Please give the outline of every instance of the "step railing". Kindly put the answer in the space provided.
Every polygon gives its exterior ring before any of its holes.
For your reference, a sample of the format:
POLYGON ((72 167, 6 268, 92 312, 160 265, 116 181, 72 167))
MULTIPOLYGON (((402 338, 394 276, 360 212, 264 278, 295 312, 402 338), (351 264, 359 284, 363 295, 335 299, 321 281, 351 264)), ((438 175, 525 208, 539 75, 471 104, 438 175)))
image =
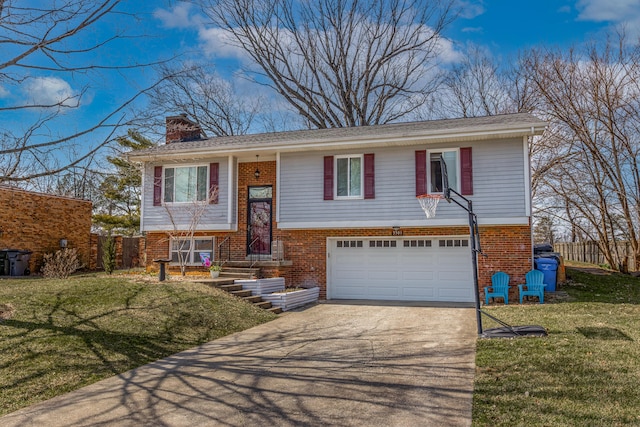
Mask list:
POLYGON ((249 250, 250 268, 253 268, 256 263, 260 260, 260 254, 256 253, 257 252, 255 249, 256 244, 260 241, 260 237, 255 237, 249 244, 249 250))
POLYGON ((227 262, 231 260, 231 245, 230 236, 227 236, 221 243, 217 245, 218 265, 223 266, 227 262), (226 249, 225 247, 226 244, 226 249))

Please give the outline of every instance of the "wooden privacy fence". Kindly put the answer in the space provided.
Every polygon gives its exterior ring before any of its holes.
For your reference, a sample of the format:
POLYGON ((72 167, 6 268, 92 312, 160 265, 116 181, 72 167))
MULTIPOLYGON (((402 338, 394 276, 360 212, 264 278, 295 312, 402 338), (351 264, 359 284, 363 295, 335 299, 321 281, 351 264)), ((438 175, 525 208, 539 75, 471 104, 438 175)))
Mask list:
MULTIPOLYGON (((141 265, 140 260, 140 254, 141 248, 140 242, 143 238, 137 237, 113 236, 116 248, 116 269, 125 269, 138 267, 141 265)), ((95 234, 91 234, 91 263, 90 268, 94 270, 97 269, 103 269, 103 261, 104 247, 107 237, 95 234)))
MULTIPOLYGON (((554 243, 554 251, 560 253, 565 260, 581 262, 599 265, 607 263, 605 257, 596 241, 587 241, 583 242, 576 242, 554 243)), ((614 268, 625 264, 628 271, 638 271, 633 251, 629 242, 624 241, 616 243, 618 252, 622 260, 613 260, 618 265, 612 266, 614 268)), ((612 251, 615 257, 616 251, 612 251)))

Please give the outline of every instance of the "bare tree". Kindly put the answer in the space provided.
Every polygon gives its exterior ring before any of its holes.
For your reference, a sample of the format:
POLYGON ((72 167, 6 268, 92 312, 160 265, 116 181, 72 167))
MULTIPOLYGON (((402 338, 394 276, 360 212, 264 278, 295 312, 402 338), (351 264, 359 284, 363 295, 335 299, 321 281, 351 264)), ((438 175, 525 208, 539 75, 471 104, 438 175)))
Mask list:
POLYGON ((186 255, 192 250, 191 245, 198 229, 200 222, 210 207, 210 201, 214 200, 218 198, 219 190, 217 186, 209 189, 207 200, 201 201, 194 200, 190 203, 174 205, 163 204, 172 227, 172 229, 166 232, 169 242, 171 252, 177 253, 177 260, 183 277, 186 273, 186 268, 189 261, 186 255))
POLYGON ((0 182, 25 182, 61 172, 72 168, 85 167, 101 148, 112 141, 117 129, 130 123, 124 111, 138 99, 145 89, 139 91, 93 122, 84 126, 70 126, 70 114, 85 103, 86 95, 93 89, 88 83, 77 89, 72 88, 67 80, 87 77, 85 81, 98 80, 101 73, 112 72, 122 73, 127 70, 150 65, 136 63, 116 65, 101 63, 98 53, 110 48, 112 44, 129 36, 122 31, 115 30, 101 38, 95 28, 111 17, 117 15, 120 22, 136 18, 119 10, 120 0, 65 0, 53 2, 22 2, 15 0, 2 0, 0 10, 0 111, 4 115, 0 125, 0 182))
POLYGON ((549 211, 556 210, 558 218, 571 219, 572 226, 599 243, 608 263, 615 268, 624 268, 616 241, 628 239, 636 257, 640 261, 639 225, 640 218, 640 117, 637 113, 640 109, 640 47, 629 45, 622 34, 615 39, 609 39, 602 45, 593 44, 582 50, 572 49, 565 53, 557 51, 533 51, 523 60, 522 68, 530 71, 530 79, 540 97, 539 108, 553 120, 546 144, 553 151, 543 175, 544 188, 539 194, 549 211))
POLYGON ((193 122, 198 125, 205 137, 239 135, 246 134, 254 123, 257 115, 264 111, 264 101, 259 97, 253 97, 249 100, 239 94, 232 81, 221 78, 210 65, 186 63, 177 66, 163 65, 160 69, 160 73, 163 79, 163 83, 155 88, 150 94, 151 103, 149 111, 157 118, 161 118, 178 113, 184 113, 193 122))
POLYGON ((232 43, 244 50, 256 66, 245 71, 257 82, 272 87, 312 128, 324 128, 380 124, 399 120, 422 107, 438 84, 435 68, 442 41, 442 31, 456 16, 453 6, 454 0, 244 0, 201 0, 202 8, 213 24, 228 33, 232 43))
POLYGON ((454 65, 444 76, 442 89, 436 93, 440 104, 439 112, 445 117, 471 117, 495 115, 523 111, 518 108, 519 104, 516 99, 511 98, 511 94, 517 94, 516 90, 510 90, 511 82, 507 73, 500 71, 498 62, 492 58, 488 52, 477 46, 470 45, 462 61, 454 65))

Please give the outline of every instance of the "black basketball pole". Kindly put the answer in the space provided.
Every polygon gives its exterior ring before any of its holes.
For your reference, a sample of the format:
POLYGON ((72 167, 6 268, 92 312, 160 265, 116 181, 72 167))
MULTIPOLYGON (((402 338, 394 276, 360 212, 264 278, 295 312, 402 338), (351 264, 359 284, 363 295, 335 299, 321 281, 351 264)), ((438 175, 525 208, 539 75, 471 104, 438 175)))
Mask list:
POLYGON ((444 192, 445 198, 448 202, 453 202, 468 212, 470 233, 472 259, 475 295, 476 316, 478 335, 482 335, 483 331, 481 315, 479 290, 478 267, 477 257, 478 253, 482 253, 479 238, 479 231, 477 221, 477 217, 473 212, 472 201, 468 199, 449 187, 447 187, 444 192), (468 204, 465 206, 457 200, 451 197, 451 193, 453 193, 468 204))

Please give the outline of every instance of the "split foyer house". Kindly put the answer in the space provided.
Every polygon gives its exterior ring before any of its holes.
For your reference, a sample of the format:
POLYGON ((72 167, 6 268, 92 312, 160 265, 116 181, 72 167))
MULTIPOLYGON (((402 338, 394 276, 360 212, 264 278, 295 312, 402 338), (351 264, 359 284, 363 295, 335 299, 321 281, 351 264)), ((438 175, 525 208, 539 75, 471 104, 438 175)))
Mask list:
POLYGON ((441 155, 446 162, 450 186, 471 200, 478 218, 482 250, 486 256, 479 256, 479 286, 489 285, 491 273, 505 271, 517 282, 532 268, 531 202, 529 148, 530 137, 543 133, 546 123, 526 113, 495 116, 392 124, 360 127, 296 131, 201 139, 184 116, 168 118, 167 144, 129 154, 131 160, 143 163, 143 194, 141 227, 147 238, 147 265, 151 267, 155 258, 177 259, 178 242, 171 242, 166 233, 175 224, 189 226, 188 207, 197 204, 202 207, 195 235, 181 248, 193 267, 200 267, 200 252, 213 254, 213 259, 228 262, 252 260, 267 275, 284 276, 289 286, 320 286, 322 299, 414 300, 453 302, 474 302, 474 291, 467 211, 452 203, 440 201, 435 218, 427 219, 415 197, 423 193, 442 193, 441 155))

